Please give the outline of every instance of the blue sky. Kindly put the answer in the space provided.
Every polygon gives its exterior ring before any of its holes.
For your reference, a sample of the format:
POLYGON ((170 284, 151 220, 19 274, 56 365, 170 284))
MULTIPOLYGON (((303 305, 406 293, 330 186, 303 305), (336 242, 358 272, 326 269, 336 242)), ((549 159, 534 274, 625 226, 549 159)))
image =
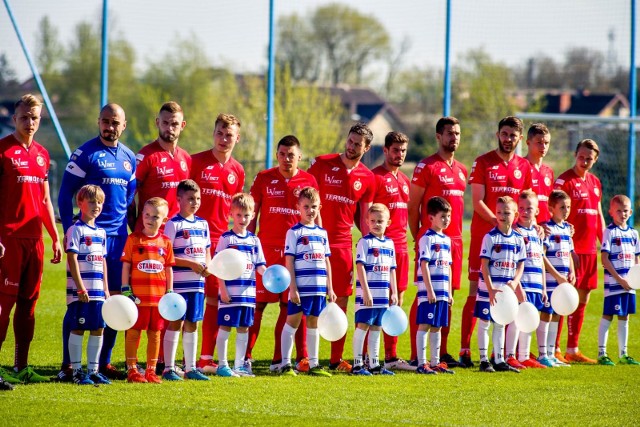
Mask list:
MULTIPOLYGON (((582 46, 607 51, 609 45, 607 35, 613 29, 616 35, 615 50, 617 62, 622 65, 628 64, 629 50, 629 1, 569 0, 453 0, 453 21, 452 50, 454 61, 458 54, 472 48, 483 47, 494 58, 510 65, 525 64, 526 58, 541 52, 559 59, 569 46, 582 46)), ((217 65, 229 65, 238 71, 260 71, 266 68, 269 0, 204 1, 192 0, 157 0, 151 1, 109 0, 113 31, 124 35, 133 45, 138 55, 137 67, 143 69, 147 60, 163 56, 170 51, 172 39, 195 34, 203 44, 211 62, 217 65)), ((350 0, 348 4, 362 12, 374 15, 384 24, 397 45, 405 36, 411 40, 411 48, 403 63, 407 65, 442 67, 444 51, 445 0, 350 0)), ((101 0, 9 0, 24 37, 30 49, 34 50, 38 23, 47 14, 58 28, 63 41, 70 41, 75 24, 83 20, 100 25, 101 0)), ((6 54, 20 78, 29 77, 29 71, 3 3, 0 7, 0 51, 6 54)), ((316 0, 275 0, 276 16, 296 12, 303 14, 332 1, 316 0)), ((368 70, 372 73, 384 71, 383 65, 368 70)))

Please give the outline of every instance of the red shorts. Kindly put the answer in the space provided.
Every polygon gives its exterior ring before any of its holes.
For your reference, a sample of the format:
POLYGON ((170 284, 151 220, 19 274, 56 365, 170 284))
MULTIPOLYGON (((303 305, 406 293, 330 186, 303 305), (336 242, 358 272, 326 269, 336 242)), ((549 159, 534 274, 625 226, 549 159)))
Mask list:
POLYGON ((1 241, 5 248, 5 254, 0 260, 0 293, 28 300, 34 300, 38 298, 42 281, 44 252, 44 244, 42 239, 27 239, 6 237, 1 241))
POLYGON ((340 248, 330 247, 331 253, 330 259, 332 283, 334 293, 339 297, 347 297, 352 295, 353 291, 353 254, 351 248, 340 248))
POLYGON ((213 274, 205 278, 205 296, 215 298, 217 301, 219 291, 218 280, 219 279, 213 274))
POLYGON ((407 290, 408 286, 409 253, 407 252, 396 252, 396 277, 397 289, 399 293, 407 290))
MULTIPOLYGON (((275 303, 280 302, 286 304, 288 301, 289 293, 288 289, 278 294, 275 294, 265 289, 262 282, 262 275, 256 273, 256 303, 275 303)), ((285 266, 285 259, 284 252, 282 247, 268 246, 263 246, 263 250, 267 266, 277 264, 285 266)))
POLYGON ((164 328, 165 320, 161 317, 157 306, 151 307, 146 306, 142 307, 138 306, 138 317, 136 322, 131 329, 140 330, 144 330, 159 331, 164 328))
POLYGON ((460 290, 461 286, 462 267, 463 259, 463 242, 462 238, 451 238, 451 253, 452 257, 451 274, 451 282, 452 290, 460 290))
POLYGON ((597 254, 577 254, 579 261, 579 266, 576 266, 576 289, 592 290, 596 289, 598 282, 597 259, 597 254))
POLYGON ((484 235, 480 236, 476 236, 472 235, 470 244, 469 248, 468 259, 468 279, 471 281, 478 281, 481 268, 480 252, 484 235))

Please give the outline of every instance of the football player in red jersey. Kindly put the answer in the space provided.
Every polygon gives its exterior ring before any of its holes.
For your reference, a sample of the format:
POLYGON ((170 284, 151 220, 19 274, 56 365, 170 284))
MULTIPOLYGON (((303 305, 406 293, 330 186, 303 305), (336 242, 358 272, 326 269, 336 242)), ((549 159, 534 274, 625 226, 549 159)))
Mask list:
MULTIPOLYGON (((436 139, 438 143, 438 151, 432 155, 420 161, 414 171, 411 183, 408 214, 409 226, 416 245, 431 225, 426 207, 428 202, 432 197, 439 196, 448 201, 452 208, 450 225, 443 232, 451 239, 452 249, 452 292, 460 289, 463 253, 462 228, 464 209, 464 195, 467 178, 467 170, 465 166, 455 159, 455 151, 459 148, 461 133, 460 123, 456 117, 441 117, 436 124, 436 139)), ((411 307, 410 316, 411 356, 412 361, 417 359, 415 339, 418 327, 416 317, 418 304, 416 299, 411 307)), ((449 327, 441 327, 441 338, 440 359, 451 367, 457 366, 457 362, 447 351, 449 327)), ((451 319, 451 311, 448 318, 451 319)))
POLYGON ((0 140, 0 205, 4 207, 0 211, 0 289, 0 348, 5 340, 12 310, 16 306, 14 317, 15 349, 14 372, 8 372, 0 367, 0 377, 9 382, 46 382, 48 378, 38 375, 28 364, 28 355, 35 328, 35 308, 39 294, 43 271, 44 249, 42 236, 43 223, 53 242, 53 254, 52 263, 60 263, 62 251, 55 223, 54 212, 50 196, 48 177, 50 160, 48 151, 33 139, 40 125, 42 102, 32 94, 26 94, 16 103, 13 118, 15 129, 13 133, 0 140))
POLYGON ((554 181, 554 172, 550 167, 543 163, 544 158, 547 154, 549 149, 551 138, 549 130, 546 125, 539 123, 535 123, 530 126, 527 133, 526 143, 528 151, 525 157, 529 162, 531 166, 532 182, 532 189, 538 197, 539 203, 539 212, 536 218, 537 224, 543 224, 550 220, 550 215, 548 205, 548 197, 553 189, 554 181))

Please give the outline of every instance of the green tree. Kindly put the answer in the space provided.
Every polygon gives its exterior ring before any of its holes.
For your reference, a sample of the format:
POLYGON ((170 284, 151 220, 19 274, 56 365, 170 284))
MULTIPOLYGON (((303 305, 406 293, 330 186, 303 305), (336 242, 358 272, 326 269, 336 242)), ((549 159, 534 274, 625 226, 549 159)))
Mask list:
POLYGON ((40 73, 44 76, 52 76, 59 73, 60 67, 64 60, 65 50, 59 39, 59 33, 58 28, 54 26, 49 17, 43 17, 38 25, 39 30, 36 36, 36 62, 40 73))
POLYGON ((280 69, 288 67, 293 81, 302 81, 315 82, 320 78, 321 66, 321 56, 318 54, 320 47, 314 38, 313 32, 308 19, 303 18, 294 12, 293 14, 279 17, 277 27, 278 35, 277 37, 278 43, 276 51, 276 61, 280 69))

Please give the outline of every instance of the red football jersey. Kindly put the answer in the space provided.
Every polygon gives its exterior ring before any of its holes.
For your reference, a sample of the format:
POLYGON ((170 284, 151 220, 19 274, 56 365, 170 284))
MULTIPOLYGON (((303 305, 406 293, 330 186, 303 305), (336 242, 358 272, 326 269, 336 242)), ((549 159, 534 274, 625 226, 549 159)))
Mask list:
POLYGON ((49 152, 34 140, 27 150, 12 134, 0 139, 0 207, 0 237, 32 238, 37 239, 42 238, 42 218, 46 213, 46 207, 43 202, 45 197, 44 190, 44 182, 47 181, 50 162, 49 152))
POLYGON ((376 180, 376 188, 373 199, 373 203, 381 203, 389 207, 391 223, 386 230, 385 235, 393 240, 395 247, 398 252, 408 252, 407 243, 408 209, 409 193, 409 178, 399 170, 396 176, 381 165, 372 170, 376 180))
POLYGON ((352 248, 352 241, 351 228, 353 224, 358 202, 372 202, 375 188, 375 178, 371 171, 361 162, 355 168, 348 170, 342 161, 339 154, 327 154, 316 158, 308 171, 316 178, 320 191, 322 207, 321 215, 323 219, 323 228, 327 229, 330 246, 338 248, 352 248))
POLYGON ((201 206, 196 215, 208 221, 212 246, 214 248, 221 234, 228 229, 232 195, 243 191, 245 176, 244 170, 241 164, 231 157, 224 165, 216 159, 211 150, 206 150, 192 156, 192 164, 190 176, 201 188, 201 206))
POLYGON ((161 147, 160 143, 156 140, 142 148, 136 156, 137 163, 136 170, 138 201, 138 216, 135 231, 141 231, 143 227, 142 220, 142 212, 145 202, 152 197, 161 197, 168 201, 169 207, 168 219, 174 217, 179 211, 179 206, 177 202, 177 187, 180 181, 189 178, 189 172, 191 164, 191 156, 183 149, 177 146, 173 156, 161 147))
POLYGON ((531 164, 531 189, 537 194, 539 203, 539 213, 536 218, 538 224, 542 224, 549 221, 550 217, 548 206, 548 197, 553 189, 554 181, 554 172, 550 167, 544 164, 541 164, 539 170, 535 165, 531 164))
POLYGON ((569 169, 562 174, 556 179, 554 188, 563 190, 571 197, 571 210, 567 221, 573 225, 576 231, 573 237, 575 252, 581 254, 593 254, 597 253, 596 246, 596 239, 602 240, 598 207, 601 202, 602 194, 602 187, 599 179, 591 173, 587 173, 584 179, 580 178, 573 169, 569 169))
POLYGON ((305 187, 310 186, 318 189, 318 185, 314 176, 300 169, 292 178, 287 179, 280 172, 277 167, 258 172, 252 185, 250 192, 255 201, 258 215, 258 236, 264 246, 273 246, 284 247, 287 230, 300 221, 300 214, 296 207, 300 190, 305 187))
MULTIPOLYGON (((507 163, 493 150, 475 159, 469 179, 469 184, 482 184, 485 188, 484 202, 491 211, 495 213, 497 199, 503 196, 511 196, 515 201, 523 190, 531 188, 531 167, 528 160, 516 155, 507 163)), ((471 226, 472 235, 483 236, 494 227, 485 221, 474 211, 471 226)))
POLYGON ((450 237, 461 238, 464 212, 464 194, 468 175, 466 167, 461 163, 454 159, 451 166, 437 153, 420 161, 413 172, 412 183, 425 189, 421 202, 421 210, 420 227, 417 239, 423 235, 431 226, 426 207, 427 202, 431 197, 440 196, 447 200, 452 207, 451 222, 448 228, 443 232, 450 237))

